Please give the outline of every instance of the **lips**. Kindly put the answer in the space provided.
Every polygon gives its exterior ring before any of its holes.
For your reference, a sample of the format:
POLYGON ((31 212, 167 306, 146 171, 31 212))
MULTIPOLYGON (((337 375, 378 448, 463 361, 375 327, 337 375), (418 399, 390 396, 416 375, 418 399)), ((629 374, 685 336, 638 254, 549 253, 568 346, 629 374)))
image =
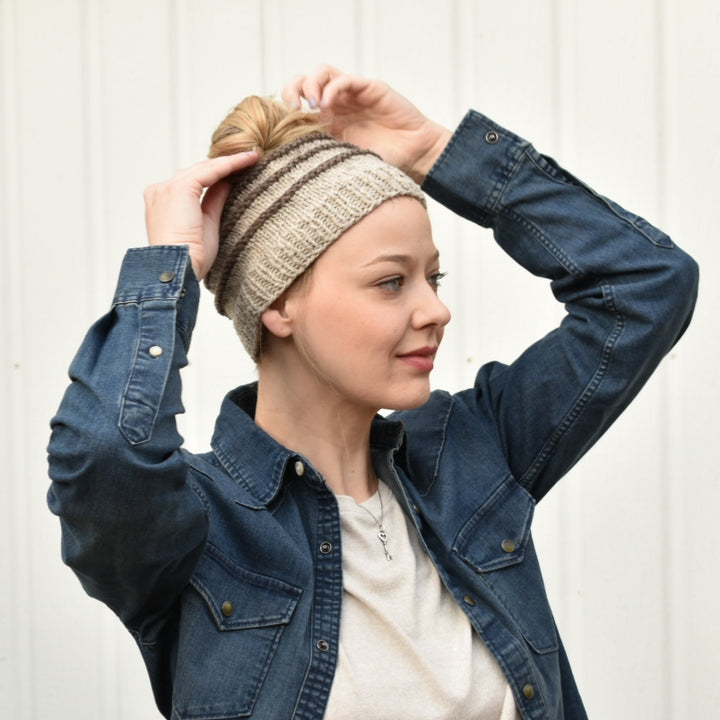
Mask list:
POLYGON ((416 349, 412 351, 398 355, 399 359, 405 363, 425 372, 430 372, 434 366, 434 358, 437 351, 437 347, 428 347, 430 346, 416 349))

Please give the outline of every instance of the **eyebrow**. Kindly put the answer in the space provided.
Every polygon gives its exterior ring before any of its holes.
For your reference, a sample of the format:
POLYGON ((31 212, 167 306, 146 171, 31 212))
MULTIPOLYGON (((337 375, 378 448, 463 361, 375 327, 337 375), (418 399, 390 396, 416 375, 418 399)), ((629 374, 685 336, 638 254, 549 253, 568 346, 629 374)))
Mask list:
MULTIPOLYGON (((408 264, 413 260, 412 256, 404 254, 381 254, 361 266, 366 267, 385 262, 394 262, 408 264)), ((437 261, 440 255, 439 251, 436 251, 430 259, 430 261, 437 261)))

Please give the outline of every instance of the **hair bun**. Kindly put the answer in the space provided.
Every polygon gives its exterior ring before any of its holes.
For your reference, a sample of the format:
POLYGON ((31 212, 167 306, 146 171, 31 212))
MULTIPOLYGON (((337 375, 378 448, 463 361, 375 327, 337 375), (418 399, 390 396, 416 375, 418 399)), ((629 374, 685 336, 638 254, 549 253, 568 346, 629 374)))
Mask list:
POLYGON ((213 134, 208 156, 212 158, 256 149, 261 156, 294 140, 323 130, 317 114, 298 110, 289 110, 282 104, 269 97, 249 96, 239 103, 226 117, 213 134))

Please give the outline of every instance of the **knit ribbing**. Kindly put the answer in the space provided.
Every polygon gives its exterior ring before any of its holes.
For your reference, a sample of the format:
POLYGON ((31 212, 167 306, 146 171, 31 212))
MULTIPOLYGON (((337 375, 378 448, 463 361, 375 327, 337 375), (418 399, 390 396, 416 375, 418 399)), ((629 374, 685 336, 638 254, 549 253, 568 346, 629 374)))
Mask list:
MULTIPOLYGON (((216 295, 216 307, 221 314, 225 314, 226 291, 229 277, 233 268, 246 244, 250 243, 261 227, 272 217, 277 215, 292 199, 298 191, 311 181, 334 166, 354 156, 369 153, 353 146, 349 146, 349 149, 334 156, 324 161, 293 184, 260 214, 244 234, 243 239, 234 246, 217 286, 216 295)), ((273 179, 268 179, 264 184, 257 187, 254 195, 259 195, 271 185, 273 179)), ((300 160, 305 160, 318 154, 316 149, 290 164, 291 167, 299 164, 300 160)), ((247 207, 250 203, 241 203, 247 207)))
POLYGON ((253 167, 237 176, 222 215, 218 256, 206 279, 207 286, 216 295, 215 302, 218 311, 232 319, 237 332, 251 356, 257 360, 261 334, 260 316, 324 250, 345 231, 387 199, 400 196, 409 196, 425 202, 420 188, 399 170, 385 163, 376 154, 320 133, 314 133, 293 141, 269 153, 253 167))

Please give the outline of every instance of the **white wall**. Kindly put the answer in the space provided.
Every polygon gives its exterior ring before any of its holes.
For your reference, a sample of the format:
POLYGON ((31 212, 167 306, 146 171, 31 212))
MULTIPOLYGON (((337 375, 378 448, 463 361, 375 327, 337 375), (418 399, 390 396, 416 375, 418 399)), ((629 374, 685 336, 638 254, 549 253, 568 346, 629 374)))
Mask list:
MULTIPOLYGON (((660 225, 699 260, 704 276, 694 325, 625 416, 538 509, 535 532, 553 605, 591 716, 621 720, 650 717, 660 720, 717 717, 720 703, 718 530, 719 472, 714 456, 720 439, 717 318, 720 284, 713 281, 720 253, 714 234, 719 171, 720 10, 715 0, 355 0, 0 0, 0 259, 1 456, 5 470, 0 485, 0 717, 25 720, 140 720, 157 717, 139 655, 111 612, 88 598, 59 558, 59 522, 45 509, 47 427, 66 382, 66 369, 87 325, 107 308, 124 248, 143 243, 142 188, 204 155, 210 134, 227 109, 246 94, 278 90, 288 77, 324 59, 353 72, 383 76, 440 121, 453 125, 471 105, 531 139, 600 190, 660 225)), ((510 358, 560 318, 545 284, 525 277, 493 246, 488 232, 460 223, 433 205, 435 231, 449 275, 443 293, 456 316, 434 382, 452 390, 469 383, 480 361, 510 358)), ((224 391, 254 376, 227 321, 215 316, 206 296, 185 380, 188 415, 183 425, 190 447, 204 448, 224 391)))

